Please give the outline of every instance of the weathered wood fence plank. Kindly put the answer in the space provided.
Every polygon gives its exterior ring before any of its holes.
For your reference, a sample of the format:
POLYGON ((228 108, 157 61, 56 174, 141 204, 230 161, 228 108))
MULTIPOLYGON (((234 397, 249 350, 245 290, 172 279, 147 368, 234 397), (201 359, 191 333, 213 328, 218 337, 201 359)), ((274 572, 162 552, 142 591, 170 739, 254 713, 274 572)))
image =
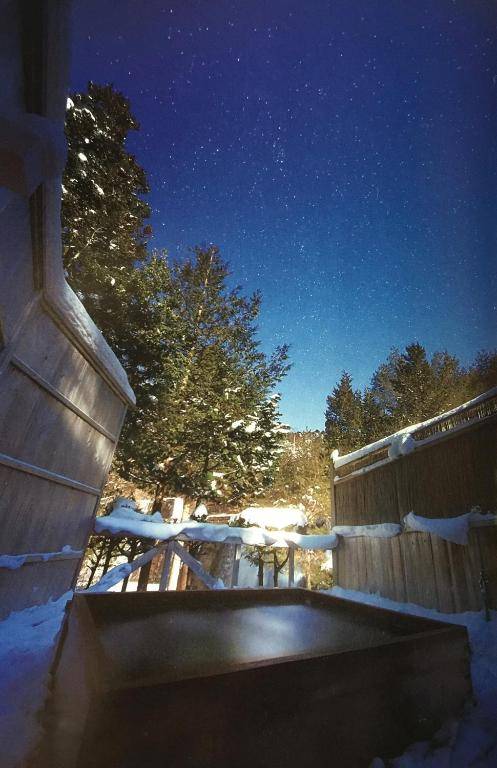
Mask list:
MULTIPOLYGON (((337 525, 359 525, 401 521, 410 511, 427 518, 449 518, 464 514, 477 505, 484 511, 497 512, 497 394, 494 390, 482 403, 470 408, 471 420, 465 423, 460 413, 452 418, 457 428, 443 432, 438 424, 426 430, 427 436, 413 452, 393 460, 385 458, 383 449, 352 463, 352 467, 360 465, 362 473, 351 474, 350 466, 343 463, 337 473, 341 475, 333 487, 333 513, 337 525)), ((490 606, 497 609, 497 527, 471 529, 468 545, 456 545, 428 533, 406 532, 390 540, 342 539, 334 554, 336 583, 344 588, 375 592, 401 602, 412 602, 450 612, 481 609, 484 605, 479 578, 483 569, 488 580, 487 595, 490 606)))

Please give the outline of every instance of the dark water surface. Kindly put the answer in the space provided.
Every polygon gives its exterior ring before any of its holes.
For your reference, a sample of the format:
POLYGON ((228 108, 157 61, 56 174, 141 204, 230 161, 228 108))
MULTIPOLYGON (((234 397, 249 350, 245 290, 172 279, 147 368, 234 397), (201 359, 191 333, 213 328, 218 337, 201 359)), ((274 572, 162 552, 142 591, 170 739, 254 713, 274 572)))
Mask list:
POLYGON ((302 605, 265 605, 253 607, 166 610, 151 615, 110 622, 100 626, 99 635, 106 654, 112 662, 113 675, 123 682, 142 681, 156 676, 163 681, 223 671, 239 665, 303 654, 333 653, 341 650, 367 647, 385 642, 399 633, 377 626, 370 619, 339 610, 333 611, 302 605))

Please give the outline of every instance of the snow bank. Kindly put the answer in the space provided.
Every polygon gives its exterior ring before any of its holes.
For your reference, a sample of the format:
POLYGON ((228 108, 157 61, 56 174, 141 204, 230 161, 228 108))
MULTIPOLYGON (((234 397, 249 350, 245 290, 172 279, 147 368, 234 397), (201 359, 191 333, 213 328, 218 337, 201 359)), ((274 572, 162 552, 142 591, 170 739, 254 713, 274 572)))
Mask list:
POLYGON ((307 518, 303 510, 298 507, 249 507, 241 512, 238 517, 250 525, 280 529, 292 526, 297 526, 304 527, 307 523, 307 518))
POLYGON ((472 513, 467 513, 456 517, 448 518, 431 518, 421 517, 411 512, 404 517, 404 523, 406 530, 417 531, 429 533, 451 542, 461 545, 467 545, 471 516, 472 513))
POLYGON ((333 569, 333 554, 331 550, 325 552, 326 557, 324 561, 322 563, 320 567, 320 570, 325 571, 332 571, 333 569))
POLYGON ((56 641, 62 622, 67 602, 71 599, 72 593, 68 592, 57 600, 10 614, 8 618, 0 622, 0 724, 1 762, 2 768, 20 768, 25 765, 30 751, 34 748, 42 733, 38 717, 48 695, 49 673, 56 641))
POLYGON ((484 612, 470 612, 454 614, 447 614, 413 604, 401 604, 375 594, 369 594, 335 587, 327 592, 335 596, 412 615, 425 617, 466 626, 468 632, 471 650, 471 672, 476 705, 470 706, 461 720, 449 722, 429 741, 411 745, 401 757, 385 761, 378 757, 371 763, 370 768, 495 768, 497 764, 497 611, 491 611, 491 622, 485 621, 484 612))
POLYGON ((401 534, 403 529, 401 524, 393 523, 376 524, 353 526, 334 526, 331 532, 343 537, 360 537, 383 538, 389 538, 397 536, 401 534))

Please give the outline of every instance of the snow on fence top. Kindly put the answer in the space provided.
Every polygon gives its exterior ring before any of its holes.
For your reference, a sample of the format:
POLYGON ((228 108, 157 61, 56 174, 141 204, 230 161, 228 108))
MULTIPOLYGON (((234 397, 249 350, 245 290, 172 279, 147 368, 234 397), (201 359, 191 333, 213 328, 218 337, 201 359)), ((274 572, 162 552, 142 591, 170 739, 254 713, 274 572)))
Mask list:
POLYGON ((450 518, 428 518, 409 512, 400 523, 380 523, 361 525, 344 525, 334 526, 331 533, 322 535, 303 534, 281 531, 269 531, 262 527, 239 528, 224 524, 215 524, 190 520, 180 523, 165 523, 159 512, 149 515, 143 514, 128 506, 118 506, 110 514, 96 519, 94 529, 97 534, 118 535, 128 535, 160 541, 175 540, 241 544, 245 545, 303 549, 308 550, 330 550, 336 548, 340 537, 347 538, 365 537, 370 538, 392 538, 409 531, 426 532, 457 544, 467 544, 470 527, 496 526, 497 516, 494 512, 482 512, 480 507, 474 506, 470 512, 450 518))
POLYGON ((160 513, 145 515, 127 507, 121 506, 113 510, 111 514, 96 518, 94 528, 96 534, 128 535, 165 541, 173 539, 187 541, 198 541, 218 543, 234 543, 255 546, 263 546, 287 548, 299 548, 309 550, 326 550, 334 548, 338 542, 336 534, 314 535, 302 534, 291 532, 269 531, 262 527, 239 528, 226 525, 219 525, 191 520, 179 523, 163 523, 160 513))
POLYGON ((459 406, 420 423, 408 426, 394 433, 343 456, 339 456, 337 451, 332 452, 332 456, 335 470, 347 466, 347 471, 338 473, 340 477, 351 474, 362 469, 406 455, 419 446, 437 440, 449 432, 464 428, 477 421, 497 414, 497 387, 495 387, 459 406))

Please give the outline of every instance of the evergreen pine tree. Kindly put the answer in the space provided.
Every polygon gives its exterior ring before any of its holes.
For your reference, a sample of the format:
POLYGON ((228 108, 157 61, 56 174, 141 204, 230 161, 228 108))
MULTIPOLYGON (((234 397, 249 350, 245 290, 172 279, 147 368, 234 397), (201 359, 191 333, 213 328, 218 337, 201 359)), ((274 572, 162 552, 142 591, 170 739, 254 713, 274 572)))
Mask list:
POLYGON ((436 352, 429 361, 425 348, 419 343, 408 344, 403 354, 393 349, 385 363, 380 366, 373 377, 371 389, 374 399, 389 419, 392 431, 434 416, 464 401, 466 393, 465 377, 457 359, 446 352, 436 352))
MULTIPOLYGON (((167 357, 172 381, 154 406, 153 430, 136 423, 133 436, 135 472, 138 456, 147 456, 147 463, 139 468, 149 482, 155 481, 165 489, 197 498, 237 502, 247 494, 259 493, 269 484, 282 434, 276 398, 270 396, 273 389, 288 369, 286 347, 279 348, 269 360, 259 349, 255 324, 260 308, 260 297, 256 295, 247 299, 236 289, 230 291, 227 286, 228 269, 214 246, 208 249, 195 249, 190 259, 171 265, 171 282, 168 294, 164 298, 161 311, 177 324, 167 357)), ((123 471, 130 471, 129 460, 121 462, 123 471)))
POLYGON ((137 407, 128 413, 113 466, 123 478, 170 493, 235 502, 249 492, 261 492, 270 483, 282 434, 277 403, 271 392, 287 370, 287 347, 279 348, 269 360, 259 349, 255 325, 260 309, 260 295, 245 298, 238 289, 227 289, 228 269, 215 248, 195 249, 190 259, 170 263, 164 254, 146 255, 148 205, 141 198, 148 188, 144 172, 125 146, 128 132, 139 129, 126 98, 110 87, 90 83, 86 94, 74 94, 68 102, 67 122, 68 158, 63 191, 64 260, 68 279, 122 362, 137 397, 137 407))
POLYGON ((390 433, 395 429, 393 416, 382 409, 374 392, 370 388, 365 388, 362 400, 363 421, 362 422, 364 445, 371 443, 390 433))
POLYGON ((89 82, 87 93, 74 93, 68 101, 66 117, 66 132, 68 155, 63 181, 62 211, 64 264, 70 284, 80 297, 89 313, 111 343, 114 343, 114 333, 117 317, 124 321, 127 308, 123 301, 123 294, 129 296, 130 291, 126 289, 126 281, 133 273, 134 267, 146 258, 145 240, 149 229, 145 224, 150 212, 149 205, 141 198, 148 190, 145 173, 125 147, 127 134, 140 128, 131 112, 128 100, 110 86, 102 86, 89 82))
POLYGON ((344 371, 339 382, 327 399, 327 408, 325 416, 325 433, 330 450, 338 449, 340 453, 345 454, 364 444, 362 399, 361 393, 352 387, 352 378, 348 372, 344 371))
POLYGON ((474 397, 496 386, 497 386, 497 350, 480 351, 477 356, 467 375, 467 383, 469 396, 474 397))

